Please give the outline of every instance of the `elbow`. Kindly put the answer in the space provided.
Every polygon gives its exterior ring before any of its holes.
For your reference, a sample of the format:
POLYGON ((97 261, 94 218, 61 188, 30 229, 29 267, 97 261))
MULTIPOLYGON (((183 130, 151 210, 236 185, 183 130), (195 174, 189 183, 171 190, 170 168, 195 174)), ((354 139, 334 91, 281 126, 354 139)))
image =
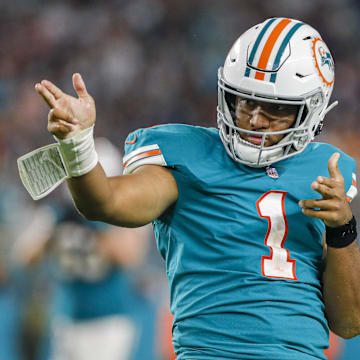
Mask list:
POLYGON ((80 212, 80 213, 86 220, 91 221, 104 221, 96 214, 92 213, 88 213, 80 212))
POLYGON ((353 338, 359 335, 360 333, 360 331, 357 329, 351 329, 347 328, 349 329, 342 329, 338 331, 339 330, 333 331, 333 332, 340 337, 346 340, 349 339, 353 338))
MULTIPOLYGON (((123 224, 119 223, 119 221, 115 220, 113 214, 113 210, 104 206, 91 206, 93 207, 88 206, 82 207, 76 206, 76 207, 78 211, 86 220, 91 221, 98 221, 116 225, 120 226, 124 226, 123 224)), ((130 227, 132 226, 127 226, 125 225, 125 227, 130 227)))
POLYGON ((75 205, 76 208, 79 214, 83 216, 86 220, 93 221, 102 221, 104 220, 100 217, 98 212, 95 212, 90 209, 85 207, 83 208, 80 207, 75 205))
POLYGON ((339 302, 331 307, 329 305, 326 309, 326 316, 330 330, 337 335, 344 339, 350 339, 356 336, 360 335, 360 305, 359 298, 349 301, 345 301, 342 303, 339 302))
POLYGON ((338 325, 336 326, 332 325, 332 327, 330 324, 330 330, 337 335, 344 339, 350 339, 356 336, 360 335, 360 321, 351 321, 351 323, 338 325))

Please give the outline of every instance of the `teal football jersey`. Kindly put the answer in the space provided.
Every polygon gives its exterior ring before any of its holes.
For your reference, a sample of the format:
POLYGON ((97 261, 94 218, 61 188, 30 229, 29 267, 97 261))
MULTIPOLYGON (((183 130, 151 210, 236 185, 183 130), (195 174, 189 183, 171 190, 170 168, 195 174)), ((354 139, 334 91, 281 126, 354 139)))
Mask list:
POLYGON ((297 202, 303 199, 320 198, 319 194, 311 189, 311 184, 319 175, 328 177, 328 160, 335 151, 341 152, 339 167, 344 177, 348 199, 356 195, 354 160, 331 145, 311 142, 301 154, 274 164, 274 168, 251 168, 233 161, 225 151, 217 129, 174 124, 145 129, 139 129, 128 136, 125 147, 124 173, 128 174, 143 164, 155 164, 169 168, 176 180, 180 195, 175 204, 153 222, 159 252, 165 260, 170 289, 171 310, 174 315, 173 340, 178 360, 194 359, 203 360, 303 360, 326 359, 323 353, 328 344, 329 329, 324 313, 321 284, 324 224, 321 220, 305 216, 297 202))

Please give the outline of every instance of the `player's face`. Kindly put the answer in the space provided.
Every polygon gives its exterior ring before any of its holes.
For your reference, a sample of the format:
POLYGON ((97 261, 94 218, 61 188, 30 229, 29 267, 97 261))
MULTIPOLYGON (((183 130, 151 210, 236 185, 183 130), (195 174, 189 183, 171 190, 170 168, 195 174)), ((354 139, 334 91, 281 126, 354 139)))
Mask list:
MULTIPOLYGON (((264 132, 273 132, 285 130, 292 126, 296 118, 298 110, 298 106, 295 105, 279 104, 258 101, 237 97, 235 107, 236 126, 246 130, 264 132)), ((240 133, 240 137, 249 142, 256 145, 260 145, 262 140, 262 136, 256 136, 244 133, 240 133)), ((279 142, 285 135, 267 135, 265 141, 264 146, 270 146, 279 142)))

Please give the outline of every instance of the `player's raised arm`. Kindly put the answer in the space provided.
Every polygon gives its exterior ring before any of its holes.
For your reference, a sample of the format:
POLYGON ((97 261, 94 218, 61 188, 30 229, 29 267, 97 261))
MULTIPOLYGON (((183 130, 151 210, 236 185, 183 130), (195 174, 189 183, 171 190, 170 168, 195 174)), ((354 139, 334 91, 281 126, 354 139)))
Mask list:
POLYGON ((93 129, 96 117, 95 103, 93 99, 88 93, 84 82, 80 74, 73 74, 73 85, 78 97, 73 97, 65 93, 49 81, 45 80, 35 86, 36 90, 50 107, 48 118, 48 131, 56 137, 65 166, 69 175, 68 184, 77 207, 84 216, 91 220, 97 220, 128 227, 135 227, 143 225, 157 218, 177 199, 178 193, 176 182, 169 170, 155 165, 149 165, 143 166, 130 175, 108 178, 99 163, 94 144, 93 129))
POLYGON ((360 334, 360 284, 359 280, 360 266, 360 249, 356 239, 356 223, 347 200, 344 185, 344 179, 338 167, 339 153, 334 153, 328 161, 329 178, 320 177, 310 186, 321 195, 321 199, 304 200, 300 202, 304 214, 322 219, 326 226, 326 267, 323 276, 323 289, 325 309, 330 328, 334 332, 344 338, 350 338, 360 334))

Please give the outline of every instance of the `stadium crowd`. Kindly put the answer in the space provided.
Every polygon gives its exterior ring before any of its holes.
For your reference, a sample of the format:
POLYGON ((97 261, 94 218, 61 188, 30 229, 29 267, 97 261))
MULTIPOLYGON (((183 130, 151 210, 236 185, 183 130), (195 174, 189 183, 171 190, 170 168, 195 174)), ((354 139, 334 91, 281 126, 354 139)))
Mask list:
MULTIPOLYGON (((34 203, 22 187, 17 171, 16 159, 23 154, 54 141, 46 130, 47 109, 34 89, 34 84, 43 79, 49 79, 67 92, 72 92, 71 75, 79 71, 86 81, 89 93, 96 99, 97 111, 96 136, 108 138, 121 152, 126 135, 135 129, 170 122, 185 123, 202 126, 216 126, 217 71, 232 40, 247 28, 271 16, 286 16, 300 19, 317 27, 329 46, 336 62, 336 77, 333 98, 339 100, 339 106, 327 116, 323 132, 317 141, 330 142, 360 161, 359 141, 360 131, 359 119, 360 75, 358 68, 360 49, 358 41, 360 30, 360 3, 356 0, 269 1, 207 0, 188 1, 176 0, 109 0, 105 1, 85 0, 14 0, 0 2, 0 237, 0 292, 9 293, 8 297, 0 293, 0 346, 0 359, 14 360, 47 358, 43 346, 49 313, 46 309, 51 293, 50 279, 47 265, 28 268, 19 257, 19 239, 37 235, 46 230, 33 227, 34 214, 39 214, 43 206, 63 201, 63 192, 60 188, 44 200, 34 203), (21 353, 11 358, 6 352, 16 340, 21 353)), ((143 293, 160 309, 164 302, 166 289, 162 275, 162 264, 151 251, 138 269, 135 282, 141 283, 143 293)), ((360 218, 360 202, 357 198, 353 204, 354 213, 360 218)), ((161 355, 158 348, 158 360, 169 360, 171 355, 161 355)), ((54 232, 57 225, 55 221, 52 228, 45 231, 54 232)))

